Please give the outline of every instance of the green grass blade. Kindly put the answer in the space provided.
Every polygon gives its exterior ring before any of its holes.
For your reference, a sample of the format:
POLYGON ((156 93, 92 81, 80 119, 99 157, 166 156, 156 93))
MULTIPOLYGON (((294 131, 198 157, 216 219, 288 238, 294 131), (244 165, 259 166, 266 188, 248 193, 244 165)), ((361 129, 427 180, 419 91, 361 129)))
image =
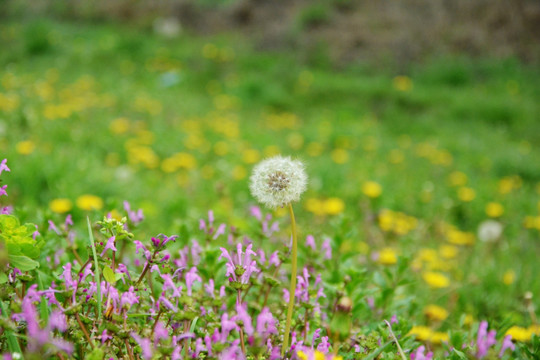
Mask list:
MULTIPOLYGON (((50 309, 46 301, 41 301, 40 304, 40 311, 41 317, 47 324, 48 322, 50 309)), ((42 278, 40 274, 40 270, 36 271, 37 277, 38 286, 40 290, 45 290, 45 289, 42 278)))
MULTIPOLYGON (((14 352, 21 354, 21 359, 22 357, 22 351, 16 338, 12 332, 12 331, 6 329, 5 332, 7 340, 8 348, 11 353, 16 353, 14 352)), ((0 301, 0 307, 3 315, 7 316, 8 315, 5 307, 2 301, 0 301)))
POLYGON ((372 360, 374 359, 384 351, 393 341, 391 340, 387 342, 383 345, 384 346, 379 347, 376 351, 372 353, 363 360, 372 360))
POLYGON ((87 217, 88 232, 93 254, 95 268, 94 275, 94 281, 96 282, 97 292, 97 297, 98 313, 97 315, 98 321, 101 320, 102 310, 101 289, 100 280, 100 271, 98 263, 95 245, 93 234, 90 222, 89 217, 87 217))

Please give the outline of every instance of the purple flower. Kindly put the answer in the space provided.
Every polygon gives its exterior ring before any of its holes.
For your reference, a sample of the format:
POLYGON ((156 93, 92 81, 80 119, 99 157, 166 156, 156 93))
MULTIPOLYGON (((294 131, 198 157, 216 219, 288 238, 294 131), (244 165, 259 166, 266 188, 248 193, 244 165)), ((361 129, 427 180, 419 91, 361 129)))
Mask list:
POLYGON ((118 251, 117 250, 115 246, 115 236, 113 236, 108 239, 108 240, 105 247, 100 256, 103 257, 106 251, 110 249, 111 250, 114 252, 118 251))
POLYGON ((168 242, 176 240, 178 237, 177 235, 173 235, 169 237, 163 234, 160 234, 156 236, 158 237, 152 237, 151 239, 152 243, 156 249, 160 249, 164 247, 168 242))
POLYGON ((248 284, 252 273, 260 271, 256 266, 256 260, 251 260, 251 256, 256 256, 256 253, 252 249, 252 244, 249 244, 246 248, 245 254, 243 251, 241 242, 237 246, 237 252, 236 256, 231 256, 227 250, 221 247, 220 249, 222 253, 218 259, 225 258, 229 261, 226 264, 227 272, 227 276, 230 276, 229 280, 235 281, 244 284, 248 284))
POLYGON ((221 342, 226 342, 228 336, 231 331, 237 329, 238 327, 236 323, 233 319, 229 319, 229 317, 227 313, 222 314, 221 323, 221 331, 220 338, 221 342))
POLYGON ((0 208, 0 214, 4 215, 8 215, 12 213, 13 211, 13 207, 11 206, 8 206, 0 208))
POLYGON ((170 336, 169 335, 167 328, 165 327, 161 321, 158 321, 154 330, 154 346, 157 347, 157 343, 162 339, 166 339, 170 336))
POLYGON ((223 223, 219 225, 217 230, 216 231, 213 225, 214 221, 214 215, 212 210, 208 210, 208 223, 207 225, 204 219, 200 219, 199 222, 199 229, 205 231, 208 235, 212 236, 213 235, 212 239, 216 239, 225 232, 226 225, 223 223))
POLYGON ((502 358, 506 349, 511 349, 509 350, 513 351, 515 350, 515 346, 512 341, 512 337, 511 335, 507 335, 503 340, 503 343, 501 349, 499 353, 499 357, 502 358))
POLYGON ((100 337, 101 339, 101 344, 103 345, 104 343, 110 339, 113 339, 113 337, 107 334, 107 331, 108 330, 104 329, 100 337))
POLYGON ((242 324, 245 331, 248 336, 252 336, 254 331, 252 324, 252 320, 248 313, 247 314, 246 307, 248 307, 241 304, 237 304, 236 308, 237 312, 237 315, 233 318, 239 325, 240 327, 242 324))
POLYGON ((144 217, 142 209, 138 209, 136 212, 131 210, 130 205, 128 201, 124 201, 123 206, 124 204, 124 210, 128 213, 128 217, 131 222, 135 225, 136 225, 144 220, 144 217))
POLYGON ((330 345, 328 341, 328 336, 325 336, 321 338, 321 343, 318 344, 317 349, 319 351, 325 354, 327 354, 329 350, 330 345))
POLYGON ((488 327, 488 321, 482 321, 479 326, 477 336, 477 351, 476 358, 482 358, 487 355, 488 351, 491 346, 495 345, 496 341, 495 338, 496 332, 493 330, 488 333, 487 331, 488 327))
POLYGON ((197 269, 196 267, 192 267, 185 275, 185 279, 186 283, 188 297, 192 295, 192 286, 195 281, 199 282, 203 282, 202 281, 201 277, 197 274, 197 269))
POLYGON ((64 332, 68 329, 66 318, 63 312, 59 310, 54 310, 51 314, 49 318, 49 322, 48 325, 51 331, 55 330, 59 330, 60 332, 64 332))
POLYGON ((151 360, 153 352, 150 339, 144 338, 143 338, 136 333, 137 332, 132 332, 131 335, 137 342, 141 347, 142 353, 143 358, 146 360, 151 360))
POLYGON ((205 284, 204 287, 205 291, 213 298, 215 298, 214 290, 215 288, 214 280, 212 279, 211 278, 208 282, 208 284, 205 284))
POLYGON ((425 346, 422 345, 417 348, 415 352, 412 352, 410 356, 411 360, 432 360, 433 354, 432 352, 427 353, 429 354, 424 354, 425 350, 425 346))
POLYGON ((7 187, 7 185, 3 185, 5 186, 0 187, 0 195, 1 197, 3 195, 8 196, 7 192, 5 190, 7 187))
POLYGON ((322 244, 322 248, 324 252, 324 259, 330 259, 332 258, 332 254, 331 241, 329 238, 325 238, 322 244))
POLYGON ((131 308, 134 304, 139 303, 139 298, 135 292, 133 286, 131 286, 128 291, 123 293, 121 297, 120 304, 120 305, 123 309, 124 307, 127 309, 131 308))
POLYGON ((264 337, 265 337, 271 334, 277 334, 277 330, 276 325, 277 321, 269 310, 268 307, 264 307, 260 314, 257 317, 256 332, 264 337))
POLYGON ((5 157, 5 160, 4 158, 0 164, 0 176, 3 171, 9 172, 12 171, 8 168, 7 164, 7 160, 5 157))
POLYGON ((314 251, 316 251, 316 247, 314 237, 312 235, 308 235, 306 238, 306 246, 311 248, 314 251))
POLYGON ((52 220, 48 220, 49 227, 48 230, 52 230, 53 231, 59 235, 61 235, 61 232, 56 226, 52 220))

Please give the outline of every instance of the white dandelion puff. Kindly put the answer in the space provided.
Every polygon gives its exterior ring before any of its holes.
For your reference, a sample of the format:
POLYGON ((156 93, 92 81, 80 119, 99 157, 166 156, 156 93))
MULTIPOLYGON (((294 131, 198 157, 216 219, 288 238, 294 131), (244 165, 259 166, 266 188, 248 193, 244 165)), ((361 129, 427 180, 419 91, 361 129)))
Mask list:
POLYGON ((256 165, 250 178, 250 189, 253 196, 260 202, 266 206, 273 209, 284 206, 290 203, 298 201, 302 193, 306 190, 307 180, 307 176, 304 169, 304 164, 298 160, 293 160, 289 157, 276 156, 265 160, 256 165))

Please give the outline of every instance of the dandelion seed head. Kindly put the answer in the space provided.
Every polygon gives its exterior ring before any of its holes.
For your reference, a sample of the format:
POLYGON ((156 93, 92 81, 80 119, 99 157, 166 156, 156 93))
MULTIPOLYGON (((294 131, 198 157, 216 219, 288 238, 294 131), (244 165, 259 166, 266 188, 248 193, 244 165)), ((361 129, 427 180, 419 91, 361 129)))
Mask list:
POLYGON ((266 206, 273 209, 284 206, 292 202, 298 201, 302 193, 306 190, 307 180, 307 176, 305 172, 303 163, 298 160, 293 160, 289 157, 276 156, 265 160, 256 165, 250 179, 250 189, 253 196, 260 202, 266 206))

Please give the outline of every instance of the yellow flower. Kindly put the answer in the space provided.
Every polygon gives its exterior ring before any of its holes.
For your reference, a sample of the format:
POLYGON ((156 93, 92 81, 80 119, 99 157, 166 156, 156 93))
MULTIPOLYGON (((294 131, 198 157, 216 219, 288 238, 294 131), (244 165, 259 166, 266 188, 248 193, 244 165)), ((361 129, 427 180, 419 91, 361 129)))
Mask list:
POLYGON ((349 159, 349 155, 347 151, 344 149, 336 149, 331 152, 331 157, 334 162, 338 164, 342 164, 346 163, 349 159))
POLYGON ((464 325, 472 325, 474 321, 474 319, 472 315, 468 314, 466 314, 463 321, 464 325))
POLYGON ((390 248, 384 248, 380 251, 379 255, 378 262, 383 265, 392 265, 396 263, 397 263, 397 255, 394 249, 390 248))
POLYGON ((445 309, 437 305, 431 304, 424 309, 424 314, 429 318, 435 321, 444 321, 448 316, 448 311, 445 309))
POLYGON ((433 332, 429 327, 423 326, 413 326, 409 332, 408 335, 416 335, 416 338, 421 341, 427 341, 431 339, 433 332))
POLYGON ((446 235, 449 242, 455 245, 472 245, 474 242, 474 236, 472 233, 460 231, 455 229, 450 229, 447 233, 446 235))
POLYGON ((487 215, 494 218, 499 217, 504 213, 504 208, 500 203, 494 202, 489 202, 486 206, 485 210, 487 215))
POLYGON ((380 196, 382 192, 382 188, 381 185, 376 182, 372 181, 366 181, 362 186, 362 192, 367 196, 371 198, 376 198, 380 196))
POLYGON ((423 278, 424 280, 430 287, 435 288, 445 288, 449 286, 450 282, 449 278, 445 275, 439 272, 434 272, 428 271, 423 274, 423 278))
POLYGON ((317 215, 323 215, 325 212, 324 205, 323 201, 320 200, 316 198, 308 198, 305 203, 304 207, 310 212, 317 215))
POLYGON ((504 336, 511 335, 513 340, 521 342, 525 342, 530 340, 532 336, 532 332, 528 329, 521 327, 517 326, 513 326, 507 330, 504 336))
POLYGON ((507 194, 516 189, 520 188, 522 184, 522 180, 519 176, 515 175, 513 176, 509 176, 501 178, 498 185, 498 189, 499 193, 504 194, 502 195, 507 194))
POLYGON ((442 245, 439 250, 440 255, 444 258, 447 259, 452 259, 456 257, 458 253, 458 248, 454 246, 450 245, 442 245))
POLYGON ((475 190, 469 187, 460 187, 458 190, 458 197, 461 201, 465 202, 469 202, 473 200, 476 196, 476 194, 475 190))
POLYGON ((130 124, 128 119, 124 118, 117 118, 110 123, 109 128, 112 133, 117 134, 122 134, 128 131, 129 129, 130 124))
POLYGON ((100 197, 93 195, 89 194, 86 194, 79 196, 76 201, 76 204, 80 209, 89 211, 90 210, 99 210, 104 206, 103 201, 100 197))
POLYGON ((466 174, 460 171, 455 171, 450 174, 449 179, 451 186, 463 186, 467 183, 468 179, 466 174))
POLYGON ((19 154, 24 155, 28 155, 32 153, 35 149, 35 144, 31 140, 27 140, 25 141, 21 141, 16 144, 16 150, 19 154))
POLYGON ((315 157, 321 155, 324 149, 323 145, 317 142, 312 142, 307 145, 306 151, 309 156, 315 157))
POLYGON ((448 342, 449 340, 449 336, 447 333, 443 332, 434 332, 431 337, 430 340, 433 344, 440 344, 444 342, 448 342))
POLYGON ((52 200, 49 204, 49 207, 53 212, 61 214, 70 211, 72 208, 72 204, 71 200, 64 198, 58 198, 60 199, 56 199, 52 200))
POLYGON ((258 150, 254 149, 246 149, 248 150, 244 150, 242 155, 244 163, 253 164, 258 162, 260 158, 260 154, 258 150))
POLYGON ((240 180, 244 179, 247 175, 247 171, 243 166, 239 165, 238 165, 234 167, 232 173, 234 179, 236 180, 240 180))
POLYGON ((512 270, 508 270, 504 273, 503 278, 503 283, 506 285, 511 285, 515 280, 516 275, 514 271, 512 270))
POLYGON ((334 197, 330 197, 332 198, 329 198, 323 202, 324 212, 325 212, 330 215, 336 215, 341 213, 344 211, 345 205, 342 199, 334 197))
POLYGON ((413 86, 412 81, 408 76, 400 75, 393 78, 393 85, 396 90, 405 92, 411 90, 413 86))

